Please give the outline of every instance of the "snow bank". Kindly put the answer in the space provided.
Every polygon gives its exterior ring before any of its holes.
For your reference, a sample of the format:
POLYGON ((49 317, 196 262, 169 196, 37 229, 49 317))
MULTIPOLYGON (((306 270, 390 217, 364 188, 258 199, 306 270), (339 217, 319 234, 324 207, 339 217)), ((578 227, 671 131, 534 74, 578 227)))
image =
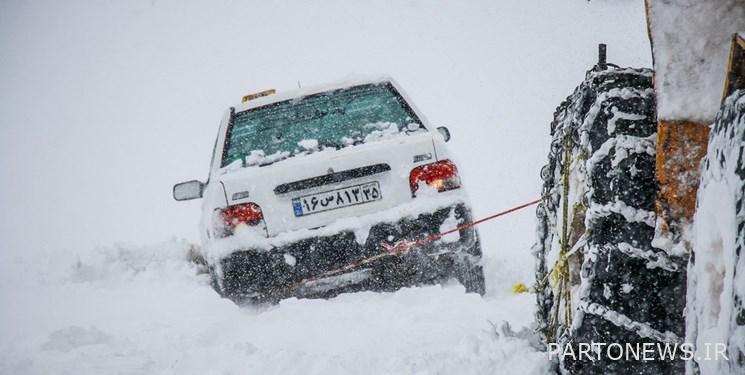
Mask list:
POLYGON ((172 374, 488 374, 500 373, 545 374, 549 368, 547 353, 535 350, 524 330, 521 335, 497 335, 494 326, 505 320, 519 330, 529 325, 532 319, 532 297, 528 294, 486 298, 466 293, 458 284, 405 289, 394 293, 375 294, 371 292, 343 295, 331 300, 286 300, 272 307, 240 307, 218 296, 209 285, 208 277, 187 260, 191 245, 177 240, 157 245, 142 247, 114 247, 81 254, 51 253, 42 261, 34 257, 7 259, 2 255, 0 261, 14 263, 0 281, 0 373, 7 374, 172 374))
POLYGON ((737 32, 745 30, 745 3, 741 0, 709 0, 705 1, 679 0, 648 0, 650 33, 652 40, 658 108, 658 118, 668 120, 687 120, 697 122, 712 122, 719 108, 727 65, 727 58, 732 35, 737 32))
POLYGON ((702 374, 742 374, 745 370, 742 363, 737 364, 736 359, 745 353, 745 326, 736 322, 743 317, 743 301, 745 297, 745 211, 743 200, 745 186, 745 91, 738 91, 727 99, 713 127, 706 157, 703 162, 700 185, 697 198, 697 208, 693 224, 694 244, 694 256, 689 266, 688 277, 688 292, 687 341, 697 344, 699 357, 705 355, 705 343, 727 343, 729 362, 717 361, 702 361, 698 363, 702 374))

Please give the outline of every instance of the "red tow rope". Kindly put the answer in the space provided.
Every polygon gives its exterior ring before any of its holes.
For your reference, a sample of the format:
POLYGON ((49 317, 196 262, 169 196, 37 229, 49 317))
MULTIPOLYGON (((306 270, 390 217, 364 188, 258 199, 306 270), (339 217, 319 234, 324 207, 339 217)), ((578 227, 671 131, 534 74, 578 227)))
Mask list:
POLYGON ((402 240, 393 245, 383 243, 383 247, 391 253, 400 254, 408 252, 411 248, 425 244, 439 239, 446 235, 463 230, 464 229, 475 226, 486 221, 494 219, 533 205, 539 203, 543 199, 538 199, 483 218, 460 226, 442 233, 431 235, 415 241, 402 240))
POLYGON ((315 277, 304 279, 281 290, 285 291, 292 290, 321 279, 341 274, 361 266, 386 257, 402 255, 409 252, 411 249, 439 239, 446 235, 456 232, 511 213, 539 203, 543 199, 536 199, 536 200, 526 203, 517 206, 460 226, 456 228, 440 233, 428 236, 415 241, 401 240, 393 244, 383 243, 383 247, 388 251, 373 256, 356 261, 337 269, 327 271, 315 277))

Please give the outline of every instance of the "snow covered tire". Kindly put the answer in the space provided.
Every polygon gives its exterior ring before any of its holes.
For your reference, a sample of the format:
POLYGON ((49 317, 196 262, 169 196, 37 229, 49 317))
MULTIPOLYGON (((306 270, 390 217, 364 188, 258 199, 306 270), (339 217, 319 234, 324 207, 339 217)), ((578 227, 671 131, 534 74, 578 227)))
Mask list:
MULTIPOLYGON (((456 278, 464 287, 467 293, 476 293, 483 296, 485 293, 485 279, 482 267, 477 260, 475 263, 470 257, 468 259, 464 259, 456 273, 456 278)), ((472 256, 477 256, 480 261, 482 253, 481 251, 480 242, 477 236, 477 239, 468 254, 472 256)))
MULTIPOLYGON (((544 181, 543 202, 538 209, 538 238, 533 250, 536 257, 537 313, 538 329, 547 342, 558 342, 563 349, 570 345, 576 354, 580 343, 605 343, 636 344, 680 341, 683 334, 683 320, 685 277, 683 259, 677 259, 651 246, 655 223, 654 206, 656 193, 655 170, 656 117, 651 70, 610 67, 606 70, 590 70, 584 82, 557 108, 551 128, 552 145, 548 163, 540 173, 544 181), (553 283, 557 268, 566 272, 570 302, 564 302, 556 296, 567 294, 553 283), (565 269, 558 266, 562 247, 567 257, 565 269), (560 239, 566 224, 568 245, 562 246, 560 239), (563 214, 564 203, 569 207, 565 225, 563 214)), ((602 352, 595 359, 560 356, 560 371, 574 374, 619 373, 646 374, 682 372, 683 362, 678 360, 635 361, 611 360, 602 352)))
POLYGON ((686 341, 694 344, 705 356, 707 344, 714 342, 726 345, 727 361, 689 361, 687 370, 692 374, 723 374, 732 375, 745 373, 745 89, 735 92, 725 100, 712 128, 706 156, 703 161, 697 200, 697 209, 693 225, 695 239, 693 252, 688 268, 688 291, 687 302, 686 341))

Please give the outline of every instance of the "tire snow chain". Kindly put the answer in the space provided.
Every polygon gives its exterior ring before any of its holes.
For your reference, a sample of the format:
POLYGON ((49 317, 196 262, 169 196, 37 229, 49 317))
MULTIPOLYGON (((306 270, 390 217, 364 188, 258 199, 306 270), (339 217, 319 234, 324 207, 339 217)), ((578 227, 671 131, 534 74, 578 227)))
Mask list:
MULTIPOLYGON (((679 336, 669 331, 663 332, 655 329, 650 325, 646 323, 633 320, 627 316, 611 309, 606 306, 593 302, 589 301, 590 286, 595 276, 592 265, 595 263, 603 250, 607 251, 616 247, 610 245, 606 245, 601 248, 595 247, 588 248, 581 272, 582 282, 577 292, 579 299, 577 308, 579 312, 574 324, 582 321, 585 313, 598 316, 608 321, 617 326, 628 330, 635 333, 640 337, 653 339, 665 343, 681 343, 682 341, 679 336)), ((674 268, 673 273, 682 268, 675 262, 669 259, 667 255, 659 254, 660 258, 671 262, 670 267, 674 268)))
MULTIPOLYGON (((662 251, 656 251, 652 249, 641 249, 633 246, 627 243, 621 243, 616 245, 604 244, 598 253, 602 252, 605 253, 616 250, 630 257, 646 260, 648 269, 659 268, 672 272, 678 272, 685 268, 685 260, 681 258, 673 257, 662 251)), ((641 210, 626 205, 620 201, 604 206, 594 205, 589 208, 587 212, 587 218, 591 222, 600 217, 604 217, 614 213, 624 216, 628 222, 642 222, 654 228, 654 212, 641 210)))
POLYGON ((581 299, 578 305, 578 309, 584 313, 599 316, 615 325, 636 333, 640 337, 653 339, 660 342, 673 344, 682 342, 681 338, 675 334, 669 331, 663 332, 655 329, 646 323, 635 321, 625 315, 600 304, 589 301, 585 299, 581 299))
POLYGON ((683 269, 685 265, 679 260, 672 258, 662 251, 646 250, 634 247, 627 243, 621 243, 615 246, 607 244, 602 247, 604 253, 616 250, 630 257, 646 260, 648 269, 660 268, 670 272, 678 272, 683 269))
POLYGON ((637 222, 644 223, 653 228, 655 227, 656 213, 653 211, 642 210, 628 205, 622 201, 619 200, 605 205, 595 204, 591 204, 586 213, 586 220, 594 221, 597 218, 610 216, 612 214, 618 214, 624 217, 629 222, 637 222))
POLYGON ((559 325, 559 312, 562 300, 564 303, 564 314, 565 326, 570 326, 572 321, 571 292, 569 286, 569 273, 568 254, 570 251, 568 241, 568 210, 569 180, 571 161, 571 153, 574 146, 574 141, 571 133, 565 133, 564 138, 562 168, 563 191, 562 206, 562 227, 559 256, 551 271, 546 275, 553 275, 554 281, 554 288, 558 288, 558 292, 554 294, 554 307, 547 331, 549 337, 554 341, 557 337, 557 332, 559 325))
MULTIPOLYGON (((626 153, 646 153, 650 155, 655 155, 656 151, 656 132, 648 137, 638 137, 626 135, 622 135, 606 140, 594 153, 587 161, 585 165, 588 176, 592 174, 597 163, 607 156, 611 149, 620 150, 622 150, 626 153)), ((618 154, 612 162, 614 166, 618 164, 618 154)))

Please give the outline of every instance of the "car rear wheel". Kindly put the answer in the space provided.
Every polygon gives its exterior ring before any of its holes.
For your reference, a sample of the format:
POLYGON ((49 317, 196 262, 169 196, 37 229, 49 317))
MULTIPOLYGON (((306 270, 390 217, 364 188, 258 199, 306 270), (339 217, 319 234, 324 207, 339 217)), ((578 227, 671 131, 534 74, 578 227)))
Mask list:
POLYGON ((480 295, 485 295, 485 280, 483 268, 480 264, 481 256, 481 247, 478 237, 468 252, 464 252, 463 259, 458 268, 455 277, 464 287, 467 293, 476 293, 480 295))

